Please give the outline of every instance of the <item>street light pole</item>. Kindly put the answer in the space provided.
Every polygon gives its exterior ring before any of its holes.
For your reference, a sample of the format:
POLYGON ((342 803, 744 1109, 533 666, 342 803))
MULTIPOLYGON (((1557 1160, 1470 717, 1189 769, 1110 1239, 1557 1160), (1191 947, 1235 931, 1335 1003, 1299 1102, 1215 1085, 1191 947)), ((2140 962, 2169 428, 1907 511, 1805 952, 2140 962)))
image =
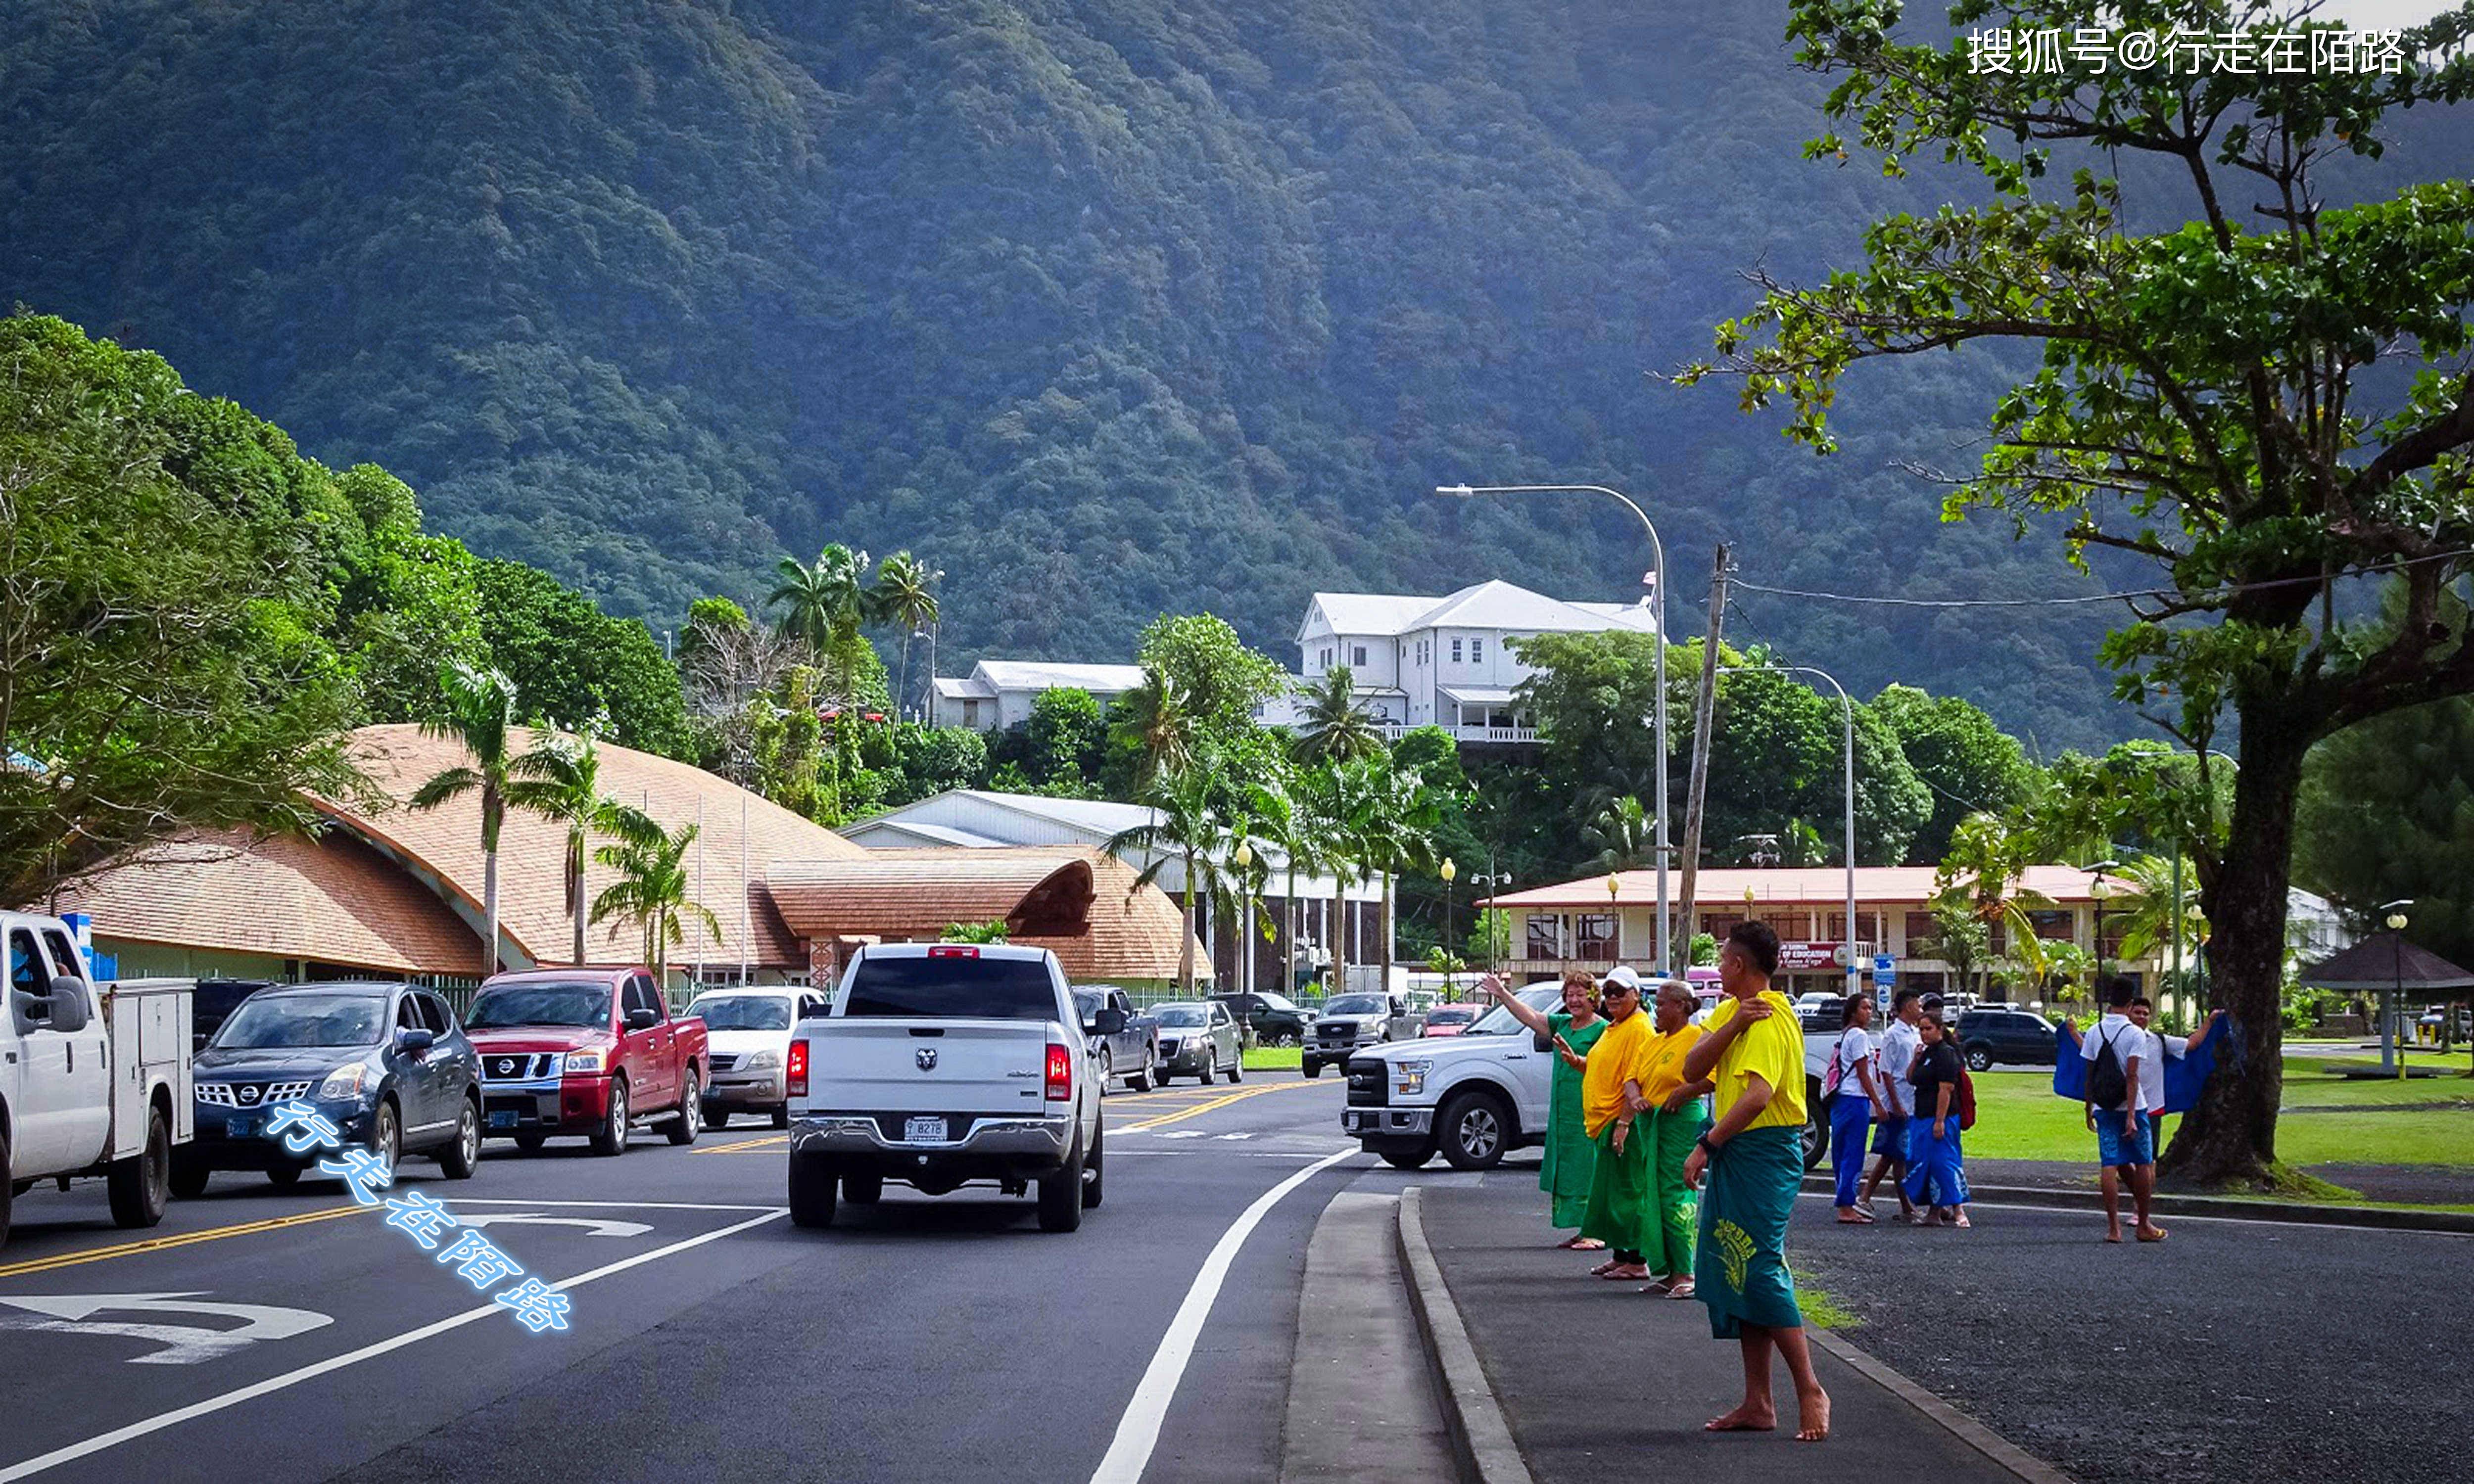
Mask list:
POLYGON ((1456 863, 1447 855, 1440 864, 1439 874, 1443 884, 1445 900, 1444 927, 1442 945, 1447 990, 1455 985, 1448 966, 1453 956, 1452 887, 1457 874, 1456 863))
POLYGON ((1721 669, 1732 672, 1758 671, 1809 674, 1827 682, 1841 698, 1844 728, 1843 777, 1844 804, 1845 937, 1847 993, 1856 994, 1860 975, 1856 951, 1857 930, 1856 917, 1854 743, 1852 697, 1834 678, 1818 667, 1807 665, 1769 665, 1748 666, 1721 665, 1721 669))
POLYGON ((2097 977, 2100 984, 2104 975, 2104 905, 2111 894, 2111 888, 2106 879, 2107 873, 2121 869, 2118 861, 2108 858, 2088 868, 2093 874, 2090 890, 2095 905, 2094 944, 2097 977))
POLYGON ((1676 972, 1672 945, 1667 809, 1671 801, 1668 780, 1668 711, 1666 655, 1669 639, 1666 622, 1667 570, 1661 539, 1644 510, 1627 495, 1607 486, 1577 484, 1481 486, 1436 486, 1438 495, 1465 498, 1482 495, 1545 493, 1597 493, 1619 501, 1639 520, 1653 546, 1653 621, 1656 629, 1654 718, 1656 800, 1654 848, 1657 860, 1658 922, 1655 945, 1661 971, 1676 972))
POLYGON ((2379 910, 2385 914, 2385 923, 2391 933, 2394 992, 2388 1013, 2383 1016, 2383 1069, 2389 1069, 2392 1064, 2395 1077, 2403 1079, 2405 1075, 2405 1060, 2399 1022, 2402 1015, 2402 934, 2409 922, 2402 909, 2413 904, 2413 898, 2386 902, 2379 910))

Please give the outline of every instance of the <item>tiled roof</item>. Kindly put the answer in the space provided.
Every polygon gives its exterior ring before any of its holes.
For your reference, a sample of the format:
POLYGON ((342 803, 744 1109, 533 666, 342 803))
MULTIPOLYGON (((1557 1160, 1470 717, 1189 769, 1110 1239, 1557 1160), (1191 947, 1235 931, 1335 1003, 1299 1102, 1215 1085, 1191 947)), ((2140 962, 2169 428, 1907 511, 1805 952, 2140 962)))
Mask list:
POLYGON ((1135 870, 1095 850, 1068 847, 990 849, 916 849, 869 852, 859 858, 779 863, 766 873, 766 884, 788 928, 803 938, 934 939, 947 925, 1012 919, 1028 905, 1035 918, 1026 927, 1051 926, 1059 906, 1079 907, 1077 932, 1023 932, 1010 942, 1055 950, 1066 973, 1075 979, 1165 979, 1176 975, 1183 924, 1178 906, 1153 886, 1138 886, 1135 870))
POLYGON ((147 943, 260 954, 397 973, 473 974, 480 969, 481 942, 436 895, 345 831, 333 830, 317 839, 282 835, 255 841, 243 831, 198 833, 150 848, 61 893, 63 908, 92 914, 97 934, 147 943))
MULTIPOLYGON (((778 861, 867 857, 869 853, 818 825, 695 766, 604 743, 598 749, 603 792, 643 809, 667 830, 701 820, 700 846, 689 850, 690 896, 713 910, 722 932, 718 943, 692 926, 669 955, 674 963, 735 962, 743 955, 759 966, 806 967, 804 946, 780 922, 763 889, 765 871, 778 861)), ((423 736, 412 725, 368 727, 355 733, 354 757, 393 803, 381 810, 336 802, 321 806, 376 846, 436 874, 478 915, 484 886, 477 792, 426 812, 400 803, 430 778, 470 760, 458 742, 423 736)), ((565 963, 571 935, 563 881, 564 827, 512 808, 501 826, 498 898, 503 930, 524 954, 540 962, 565 963)), ((643 952, 641 931, 617 919, 587 930, 587 954, 592 962, 632 962, 643 952)), ((607 867, 588 867, 587 902, 615 878, 607 867)), ((510 744, 518 753, 531 748, 534 733, 520 730, 510 744)))
MULTIPOLYGON (((1847 895, 1847 873, 1841 868, 1705 869, 1696 874, 1696 910, 1723 911, 1730 903, 1741 905, 1748 886, 1757 904, 1843 902, 1847 895)), ((1935 895, 1933 867, 1858 867, 1855 873, 1855 895, 1858 904, 1923 905, 1935 895)), ((1609 902, 1606 874, 1518 891, 1489 899, 1484 904, 1501 907, 1603 907, 1609 902)), ((2028 867, 2016 887, 2061 902, 2092 900, 2091 873, 2068 865, 2040 865, 2028 867)), ((1658 878, 1653 869, 1618 873, 1617 905, 1656 905, 1658 878)), ((1670 896, 1679 882, 1678 874, 1670 872, 1670 896)))

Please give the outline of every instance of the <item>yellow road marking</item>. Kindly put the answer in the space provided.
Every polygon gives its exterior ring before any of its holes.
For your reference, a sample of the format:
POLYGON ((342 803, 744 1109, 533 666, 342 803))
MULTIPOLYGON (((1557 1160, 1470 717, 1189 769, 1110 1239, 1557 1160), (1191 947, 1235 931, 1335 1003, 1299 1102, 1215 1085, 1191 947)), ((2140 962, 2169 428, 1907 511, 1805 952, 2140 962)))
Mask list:
POLYGON ((1139 1123, 1126 1126, 1117 1131, 1122 1134, 1141 1132, 1184 1120, 1244 1099, 1269 1093, 1315 1086, 1309 1082, 1273 1084, 1242 1089, 1139 1123))
POLYGON ((732 1153, 787 1144, 789 1138, 786 1133, 769 1137, 719 1145, 711 1145, 695 1148, 690 1153, 697 1155, 732 1153))
POLYGON ((348 1216, 377 1208, 349 1205, 215 1229, 151 1238, 102 1248, 56 1255, 0 1266, 0 1278, 20 1276, 116 1257, 164 1250, 229 1237, 248 1235, 348 1216))

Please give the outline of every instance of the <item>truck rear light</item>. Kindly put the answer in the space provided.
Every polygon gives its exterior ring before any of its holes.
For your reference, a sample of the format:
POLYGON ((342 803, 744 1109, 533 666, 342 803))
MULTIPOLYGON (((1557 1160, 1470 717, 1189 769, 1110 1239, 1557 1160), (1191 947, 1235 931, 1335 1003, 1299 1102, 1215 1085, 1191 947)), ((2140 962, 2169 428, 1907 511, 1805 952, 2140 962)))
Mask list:
POLYGON ((808 1093, 810 1043, 803 1040, 794 1040, 789 1043, 786 1067, 786 1085, 788 1096, 804 1097, 808 1093))
POLYGON ((1072 1065, 1068 1048, 1060 1044, 1052 1043, 1047 1047, 1045 1065, 1045 1096, 1048 1101, 1070 1101, 1073 1095, 1072 1083, 1072 1065))
POLYGON ((981 955, 977 945, 936 945, 929 948, 927 957, 935 958, 976 958, 981 955))

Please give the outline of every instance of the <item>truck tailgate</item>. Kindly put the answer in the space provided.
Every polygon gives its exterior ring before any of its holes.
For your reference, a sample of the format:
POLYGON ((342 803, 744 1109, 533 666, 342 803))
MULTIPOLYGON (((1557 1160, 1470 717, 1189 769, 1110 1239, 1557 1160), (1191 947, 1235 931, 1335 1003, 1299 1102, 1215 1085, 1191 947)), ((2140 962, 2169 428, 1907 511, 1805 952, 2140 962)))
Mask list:
POLYGON ((793 1113, 902 1113, 1039 1116, 1043 1111, 1049 1028, 1028 1021, 946 1019, 923 1021, 867 1017, 802 1021, 794 1034, 809 1041, 809 1097, 792 1100, 793 1113))

